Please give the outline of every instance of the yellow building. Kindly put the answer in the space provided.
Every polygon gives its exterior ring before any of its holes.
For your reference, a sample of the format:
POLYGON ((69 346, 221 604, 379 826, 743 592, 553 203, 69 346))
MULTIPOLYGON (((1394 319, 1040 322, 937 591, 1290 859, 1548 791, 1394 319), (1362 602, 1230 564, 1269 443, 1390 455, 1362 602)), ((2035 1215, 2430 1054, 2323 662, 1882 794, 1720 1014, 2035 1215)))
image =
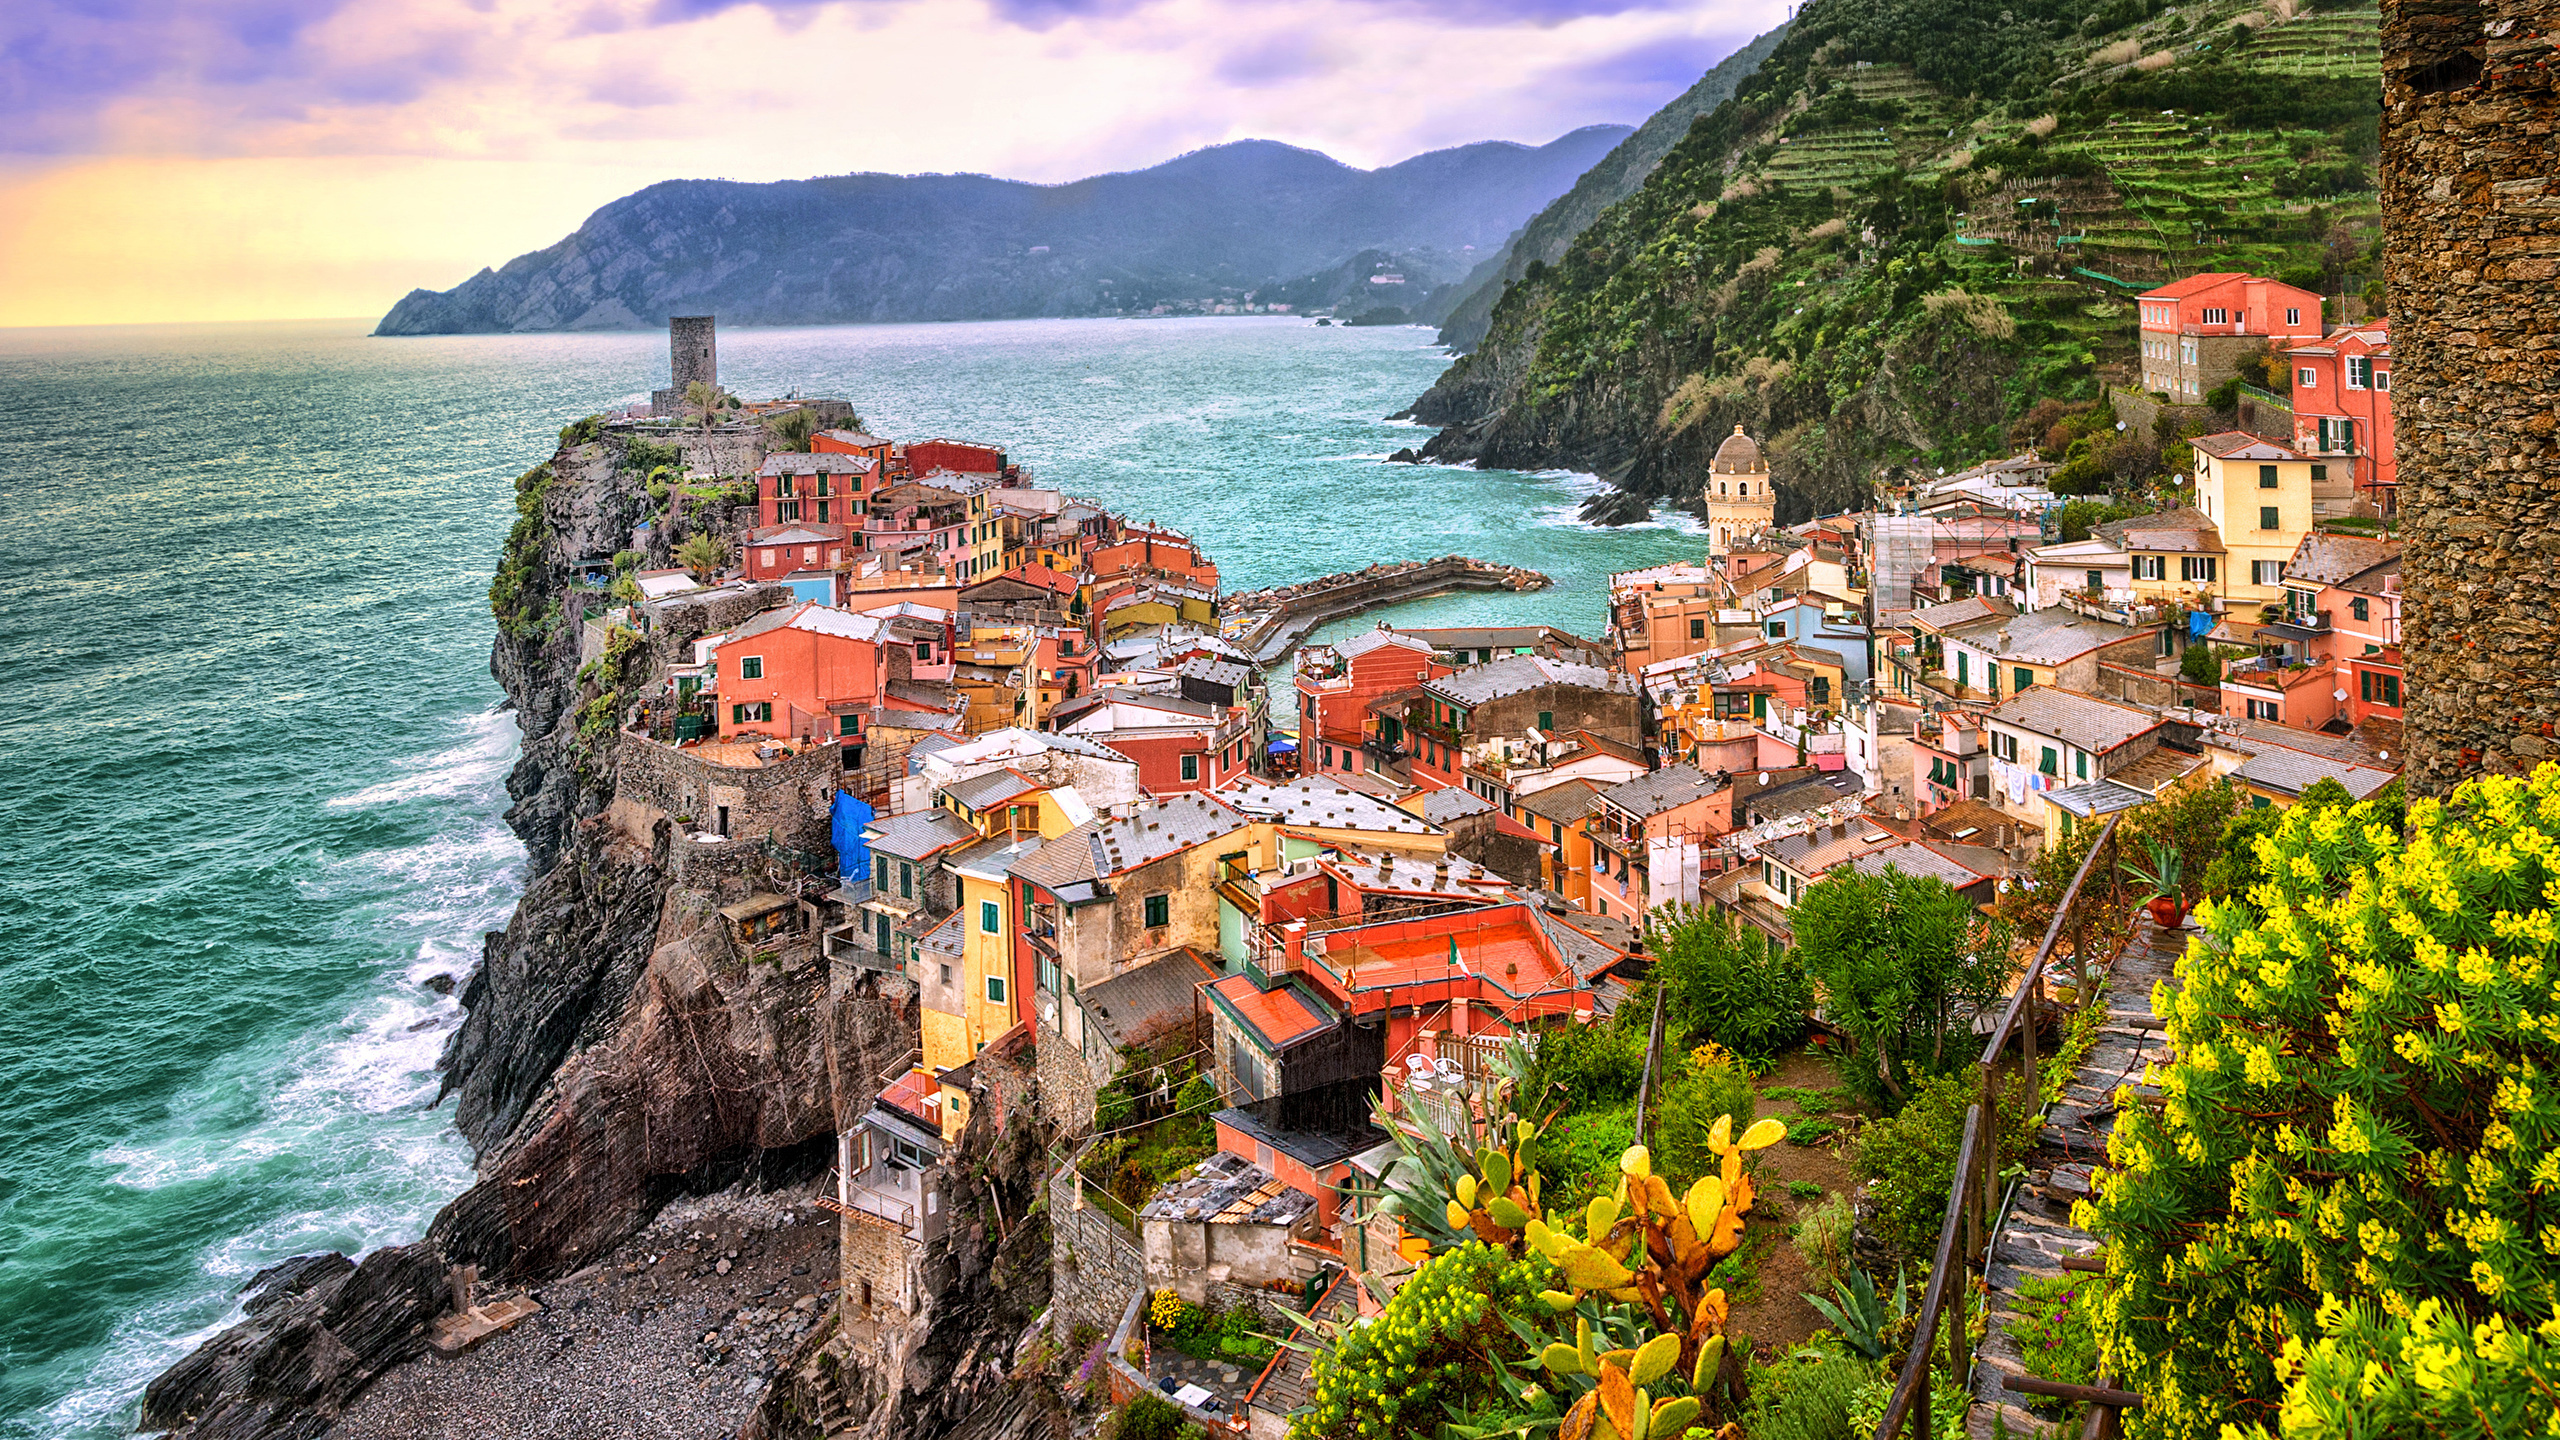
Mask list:
POLYGON ((2312 462, 2285 446, 2236 430, 2192 440, 2198 510, 2217 528, 2224 551, 2219 593, 2234 602, 2263 603, 2283 600, 2282 571, 2311 529, 2314 516, 2312 462))
POLYGON ((937 1075, 964 1064, 1028 1015, 1015 955, 1016 918, 1010 905, 1010 867, 1034 852, 1046 841, 1094 818, 1048 788, 1005 768, 956 782, 943 789, 936 803, 985 837, 945 857, 944 864, 956 882, 954 913, 920 944, 916 979, 921 991, 923 1064, 937 1075))
POLYGON ((1714 455, 1705 487, 1710 557, 1721 556, 1730 551, 1735 541, 1773 528, 1775 505, 1771 477, 1759 447, 1736 425, 1733 435, 1724 440, 1714 455))

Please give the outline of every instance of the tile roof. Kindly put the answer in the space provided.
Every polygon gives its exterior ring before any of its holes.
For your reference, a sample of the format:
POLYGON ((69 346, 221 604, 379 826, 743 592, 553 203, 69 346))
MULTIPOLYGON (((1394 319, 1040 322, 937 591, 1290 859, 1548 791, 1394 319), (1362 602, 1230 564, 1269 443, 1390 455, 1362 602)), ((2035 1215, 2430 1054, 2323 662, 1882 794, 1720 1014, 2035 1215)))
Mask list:
POLYGON ((2109 522, 2093 527, 2092 535, 2121 550, 2160 553, 2220 554, 2224 552, 2215 523, 2193 507, 2179 506, 2158 513, 2109 522))
POLYGON ((1064 832, 1033 854, 1014 863, 1009 873, 1057 893, 1082 884, 1088 890, 1071 895, 1061 893, 1061 899, 1078 902, 1091 897, 1090 884, 1099 878, 1099 859, 1091 838, 1104 822, 1094 821, 1064 832))
POLYGON ((1008 877, 1011 868, 1048 843, 1036 834, 1001 832, 977 844, 952 853, 945 862, 951 868, 981 879, 1002 880, 1008 877))
POLYGON ((1446 787, 1431 792, 1423 798, 1422 816, 1430 823, 1443 826, 1463 817, 1490 812, 1495 808, 1482 798, 1461 787, 1446 787))
POLYGON ((1216 1123, 1268 1146, 1319 1173, 1373 1148, 1388 1136, 1368 1120, 1375 1103, 1377 1084, 1374 1076, 1334 1082, 1281 1097, 1248 1103, 1212 1115, 1216 1123))
POLYGON ((2045 800, 2072 815, 2084 820, 2135 808, 2154 798, 2147 792, 2106 779, 2045 792, 2045 800))
POLYGON ((2305 537, 2285 567, 2285 580, 2338 585, 2399 556, 2399 542, 2359 536, 2316 532, 2305 537))
POLYGON ((1579 820, 1597 807, 1599 795, 1605 787, 1589 779, 1575 778, 1517 797, 1515 805, 1519 809, 1557 823, 1569 823, 1579 820))
POLYGON ((947 811, 934 808, 879 818, 870 825, 871 848, 896 858, 923 860, 951 847, 977 839, 976 831, 947 811))
POLYGON ((1243 665, 1231 661, 1203 656, 1196 656, 1182 662, 1174 671, 1177 676, 1232 688, 1243 688, 1251 672, 1243 665))
POLYGON ((1737 825, 1756 825, 1832 805, 1844 798, 1845 793, 1823 778, 1808 777, 1760 786, 1738 786, 1734 802, 1737 825))
POLYGON ((927 931, 916 938, 917 947, 953 956, 961 954, 964 947, 960 912, 956 909, 944 916, 927 931))
POLYGON ((1262 1049, 1275 1054, 1300 1041, 1314 1037, 1334 1024, 1334 1017, 1286 980, 1266 991, 1256 986, 1251 976, 1240 974, 1221 978, 1207 988, 1217 1004, 1238 1023, 1247 1029, 1262 1049))
POLYGON ((1652 816, 1713 793, 1725 784, 1685 763, 1677 763, 1608 788, 1601 793, 1601 800, 1640 819, 1652 816))
POLYGON ((2045 666, 2059 665, 2107 645, 2151 636, 2157 627, 2129 627, 2056 607, 2018 614, 1995 624, 1986 621, 1965 628, 1957 638, 1989 647, 2002 661, 2045 666))
POLYGON ((1635 678, 1623 672, 1535 655, 1512 655, 1460 669, 1455 673, 1427 681, 1423 688, 1459 705, 1471 707, 1510 695, 1526 693, 1548 685, 1564 685, 1618 694, 1632 694, 1635 690, 1635 678))
POLYGON ((2195 438, 2189 442, 2197 449, 2224 460, 2288 461, 2304 458, 2288 447, 2244 431, 2231 431, 2195 438))
POLYGON ((989 771, 980 775, 953 782, 944 787, 944 792, 973 810, 982 810, 1048 788, 1007 767, 989 771))
POLYGON ((2370 767, 2291 750, 2270 747, 2249 760, 2234 772, 2235 779, 2298 795, 2323 778, 2336 779, 2356 800, 2365 799, 2397 778, 2397 771, 2370 767))
POLYGON ((850 640, 876 640, 884 622, 877 618, 832 608, 811 602, 804 602, 796 605, 764 611, 744 622, 720 641, 722 647, 785 628, 850 640))
POLYGON ((760 476, 868 474, 877 467, 877 462, 872 457, 841 453, 783 453, 768 454, 759 471, 760 476))
POLYGON ((1197 950, 1184 947, 1081 990, 1077 1001, 1113 1049, 1139 1042, 1173 1022, 1188 1024, 1193 1013, 1195 989, 1219 973, 1197 950))
POLYGON ((2253 278, 2246 272, 2200 272, 2142 293, 2138 299, 2176 299, 2218 287, 2228 282, 2253 278))
POLYGON ((2021 821, 1983 800, 1965 799, 1931 813, 1922 822, 1928 832, 1955 840, 1977 842, 1990 836, 1998 826, 2009 826, 2012 832, 2027 831, 2042 834, 2042 827, 2021 821))
POLYGON ((1314 1198, 1287 1186, 1241 1156, 1218 1151, 1165 1185, 1138 1210, 1139 1219, 1207 1224, 1256 1224, 1290 1227, 1317 1207, 1314 1198))
POLYGON ((1434 647, 1427 641, 1391 629, 1381 623, 1378 627, 1360 634, 1335 646, 1336 652, 1346 659, 1356 657, 1385 646, 1392 645, 1430 655, 1434 647))
POLYGON ((930 1073, 919 1066, 901 1075, 880 1092, 877 1098, 879 1103, 937 1129, 940 1123, 938 1083, 930 1073))
POLYGON ((1580 914, 1561 915, 1542 908, 1537 912, 1541 928, 1575 974, 1586 983, 1623 961, 1633 957, 1617 943, 1592 931, 1603 922, 1603 917, 1580 914))
POLYGON ((2107 752, 2161 725, 2164 721, 2150 712, 2051 686, 2038 686, 2015 695, 1984 712, 1987 719, 2002 722, 2043 735, 2055 737, 2095 754, 2107 752))
POLYGON ((1930 606, 1910 612, 1907 618, 1909 623, 1938 631, 1974 624, 1986 619, 2010 617, 2018 613, 2013 605, 1994 597, 1975 596, 1960 600, 1930 606))
POLYGON ((1371 796, 1354 792, 1321 776, 1306 776, 1282 785, 1243 789, 1229 793, 1234 805, 1251 814, 1266 817, 1286 825, 1420 835, 1437 833, 1436 828, 1424 819, 1371 796))
POLYGON ((1958 890, 1979 883, 1984 877, 1921 844, 1905 842, 1854 855, 1845 862, 1847 869, 1860 874, 1880 875, 1888 868, 1915 878, 1937 879, 1958 890))
POLYGON ((1098 876, 1116 875, 1146 865, 1245 827, 1246 817, 1224 803, 1196 793, 1186 793, 1144 809, 1129 817, 1097 822, 1088 835, 1098 876))
POLYGON ((1478 863, 1457 855, 1433 859, 1409 856, 1352 853, 1326 863, 1359 890, 1411 894, 1458 895, 1499 898, 1512 888, 1511 882, 1478 863))

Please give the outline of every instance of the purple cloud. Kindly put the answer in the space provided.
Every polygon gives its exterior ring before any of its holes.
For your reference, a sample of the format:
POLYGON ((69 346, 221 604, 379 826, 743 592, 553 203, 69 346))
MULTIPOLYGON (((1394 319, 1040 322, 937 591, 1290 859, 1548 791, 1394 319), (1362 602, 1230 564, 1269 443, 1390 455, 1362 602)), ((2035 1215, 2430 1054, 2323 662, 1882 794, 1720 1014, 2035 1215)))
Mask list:
POLYGON ((216 0, 18 0, 0 10, 0 149, 50 154, 76 149, 93 138, 96 115, 107 103, 129 94, 191 80, 246 87, 309 74, 314 62, 304 39, 306 32, 335 14, 350 0, 264 0, 226 5, 216 0))

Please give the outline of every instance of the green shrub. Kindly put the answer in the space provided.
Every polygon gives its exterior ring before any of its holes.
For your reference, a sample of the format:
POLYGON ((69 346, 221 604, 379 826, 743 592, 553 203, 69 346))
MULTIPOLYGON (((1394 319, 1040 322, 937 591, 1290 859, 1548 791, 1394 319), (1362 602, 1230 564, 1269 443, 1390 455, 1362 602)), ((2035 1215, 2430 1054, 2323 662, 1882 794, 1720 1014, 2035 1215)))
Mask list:
POLYGON ((1503 1393, 1485 1355, 1518 1356, 1522 1342, 1505 1317, 1552 1318, 1536 1293, 1549 1287, 1555 1269, 1535 1251, 1518 1258, 1474 1240, 1426 1260, 1388 1301, 1374 1321, 1344 1331, 1330 1350, 1314 1357, 1308 1404, 1290 1419, 1289 1440, 1338 1440, 1346 1436, 1431 1435, 1446 1417, 1499 1398, 1503 1393))
POLYGON ((1869 1432, 1853 1428, 1849 1413, 1853 1398, 1873 1380, 1874 1370, 1860 1359, 1812 1347, 1801 1347, 1773 1364, 1752 1371, 1752 1406, 1741 1424, 1751 1440, 1856 1440, 1869 1432))
POLYGON ((1575 1111, 1597 1109, 1633 1101, 1641 1079, 1647 1049, 1650 1007, 1629 1003, 1607 1024, 1549 1029, 1541 1037, 1518 1108, 1523 1115, 1539 1115, 1559 1105, 1575 1111), (1641 1009, 1642 1019, 1631 1018, 1641 1009))
POLYGON ((1801 1146, 1812 1146, 1826 1142, 1839 1132, 1841 1128, 1837 1122, 1826 1118, 1803 1118, 1790 1123, 1787 1128, 1786 1138, 1790 1143, 1801 1146))
POLYGON ((1728 1056, 1706 1058, 1711 1052, 1701 1051, 1680 1064, 1678 1071, 1663 1082, 1648 1121, 1650 1147, 1655 1165, 1668 1177, 1685 1182, 1716 1172, 1720 1160, 1707 1144, 1719 1118, 1731 1115, 1733 1134, 1746 1130, 1756 1111, 1756 1099, 1747 1073, 1728 1056))
POLYGON ((1634 1142, 1632 1102, 1620 1108, 1570 1112, 1540 1134, 1534 1165, 1541 1179, 1543 1203, 1548 1207, 1569 1209, 1617 1186, 1620 1158, 1634 1142))
POLYGON ((1191 1423, 1181 1409, 1169 1401, 1152 1393, 1141 1393, 1115 1414, 1111 1440, 1183 1440, 1186 1435, 1202 1435, 1201 1428, 1191 1423))
POLYGON ((1808 1014, 1813 1002, 1812 984, 1798 958, 1757 929, 1721 912, 1674 904, 1661 910, 1649 929, 1657 972, 1665 988, 1666 1017, 1684 1036, 1712 1041, 1741 1056, 1763 1061, 1799 1044, 1809 1029, 1808 1014))
MULTIPOLYGON (((1965 1112, 1977 1097, 1977 1082, 1971 1070, 1928 1078, 1900 1114, 1869 1124, 1862 1134, 1853 1168, 1872 1183, 1879 1234, 1911 1262, 1925 1262, 1933 1255, 1961 1146, 1965 1112)), ((2013 1076, 2000 1105, 2010 1122, 2001 1140, 2000 1162, 2003 1168, 2021 1152, 2035 1122, 2024 1111, 2024 1087, 2013 1076)))
POLYGON ((2097 1383, 2096 1342, 2092 1325, 2102 1284, 2093 1274, 2066 1274, 2057 1278, 2031 1277, 2022 1282, 2017 1291, 2018 1320, 2009 1327, 2029 1375, 2073 1385, 2097 1383))
POLYGON ((1795 909, 1794 928, 1806 966, 1823 987, 1825 1014, 1850 1042, 1839 1066, 1842 1082, 1889 1112, 1905 1101, 1919 1078, 1973 1062, 1972 1016, 2002 991, 2007 963, 2005 931, 1980 927, 1973 906, 1944 882, 1889 869, 1878 875, 1840 869, 1808 889, 1795 909))
POLYGON ((1817 1293, 1826 1292, 1844 1280, 1852 1264, 1852 1243, 1856 1221, 1854 1209, 1845 1195, 1835 1195, 1803 1215, 1798 1223, 1794 1242, 1808 1269, 1811 1288, 1817 1293))
POLYGON ((2560 1377, 2560 1326, 2552 1326, 2560 1241, 2545 1207, 2560 1182, 2560 1021, 2553 962, 2560 954, 2560 766, 2545 765, 2529 780, 2490 777, 2407 807, 2405 836, 2384 804, 2294 806, 2259 849, 2265 877, 2239 901, 2207 904, 2205 928, 2159 997, 2173 1060, 2160 1075, 2161 1109, 2127 1108, 2110 1143, 2108 1179, 2079 1217, 2107 1245, 2109 1290, 2097 1321, 2103 1366, 2145 1397, 2144 1430, 2164 1437, 2215 1437, 2226 1422, 2276 1421, 2289 1433, 2322 1433, 2329 1418, 2389 1400, 2397 1428, 2386 1432, 2348 1414, 2357 1433, 2423 1433, 2428 1415, 2495 1434, 2498 1409, 2538 1385, 2535 1428, 2548 1419, 2560 1377))

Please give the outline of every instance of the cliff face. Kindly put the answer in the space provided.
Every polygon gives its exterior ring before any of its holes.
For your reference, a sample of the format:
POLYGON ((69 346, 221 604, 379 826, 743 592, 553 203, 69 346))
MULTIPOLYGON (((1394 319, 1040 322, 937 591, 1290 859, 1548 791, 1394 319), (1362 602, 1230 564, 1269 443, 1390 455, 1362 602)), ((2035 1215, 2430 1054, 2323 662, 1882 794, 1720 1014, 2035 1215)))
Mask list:
MULTIPOLYGON (((444 1057, 458 1124, 481 1153, 478 1181, 440 1213, 422 1240, 362 1257, 309 1257, 261 1278, 247 1317, 152 1383, 144 1399, 144 1427, 224 1439, 316 1435, 379 1372, 424 1352, 430 1322, 452 1304, 451 1267, 477 1265, 484 1286, 536 1283, 587 1263, 633 1232, 677 1193, 714 1191, 745 1178, 800 1179, 826 1168, 840 1119, 868 1103, 880 1073, 914 1048, 917 1021, 910 1005, 868 973, 834 975, 807 934, 742 955, 715 907, 728 897, 676 883, 664 833, 636 833, 613 814, 615 742, 624 705, 688 637, 672 634, 580 664, 576 563, 624 548, 649 505, 643 464, 664 463, 582 426, 518 485, 520 519, 491 592, 501 631, 492 661, 526 733, 509 815, 532 855, 533 877, 505 933, 493 935, 463 997, 469 1013, 444 1057)), ((790 891, 799 880, 766 859, 720 883, 790 891)))
POLYGON ((2379 258, 2374 162, 2378 53, 2371 9, 2263 9, 2225 0, 2184 12, 2127 0, 1813 0, 1732 96, 1688 128, 1639 186, 1499 295, 1479 342, 1411 410, 1440 429, 1426 456, 1517 468, 1570 467, 1610 477, 1622 491, 1597 503, 1595 519, 1634 519, 1651 501, 1694 502, 1715 445, 1739 423, 1759 437, 1779 485, 1781 521, 1862 504, 1876 481, 2003 452, 2007 424, 2038 399, 2097 399, 2102 382, 2133 380, 2134 294, 2179 274, 2250 269, 2329 293, 2334 320, 2375 276, 2379 258))
POLYGON ((404 335, 658 326, 671 314, 716 313, 729 324, 795 324, 976 319, 1109 313, 1280 282, 1332 266, 1365 247, 1402 252, 1491 249, 1617 143, 1625 127, 1596 125, 1536 148, 1494 141, 1426 154, 1369 172, 1309 151, 1261 140, 1211 147, 1150 168, 1051 187, 970 175, 851 175, 766 184, 671 180, 605 205, 562 242, 478 274, 447 292, 412 291, 381 320, 377 334, 404 335))

